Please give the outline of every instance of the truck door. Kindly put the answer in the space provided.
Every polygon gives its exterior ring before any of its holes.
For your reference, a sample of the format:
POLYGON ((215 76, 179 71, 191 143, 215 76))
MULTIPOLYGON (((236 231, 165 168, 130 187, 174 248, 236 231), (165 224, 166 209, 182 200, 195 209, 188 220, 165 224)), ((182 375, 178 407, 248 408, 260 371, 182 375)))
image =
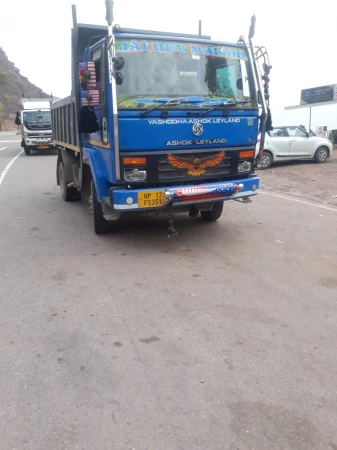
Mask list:
MULTIPOLYGON (((92 49, 91 58, 91 62, 93 62, 95 67, 95 81, 90 77, 89 86, 89 92, 92 98, 92 100, 90 104, 93 108, 96 115, 98 124, 101 129, 102 127, 102 110, 101 105, 104 100, 105 96, 105 86, 104 67, 103 46, 101 43, 92 49)), ((102 141, 102 136, 100 131, 84 136, 84 140, 94 145, 99 145, 102 141)))

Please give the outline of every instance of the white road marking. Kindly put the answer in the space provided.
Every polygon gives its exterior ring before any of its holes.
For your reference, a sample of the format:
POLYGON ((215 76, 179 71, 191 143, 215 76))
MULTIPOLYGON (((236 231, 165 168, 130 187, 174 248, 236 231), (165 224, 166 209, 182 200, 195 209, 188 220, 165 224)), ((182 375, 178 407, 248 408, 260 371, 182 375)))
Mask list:
POLYGON ((21 140, 0 140, 0 143, 16 143, 21 142, 21 140))
POLYGON ((260 194, 262 194, 271 196, 299 203, 306 205, 311 206, 330 211, 337 212, 337 208, 335 207, 331 207, 319 204, 314 203, 304 200, 298 199, 293 197, 280 194, 277 194, 260 190, 260 194))
POLYGON ((6 149, 8 147, 2 147, 4 148, 0 148, 0 151, 2 151, 6 149))
POLYGON ((23 149, 20 153, 11 160, 2 172, 0 176, 0 186, 1 186, 4 180, 4 179, 10 168, 19 157, 19 156, 23 154, 23 149))

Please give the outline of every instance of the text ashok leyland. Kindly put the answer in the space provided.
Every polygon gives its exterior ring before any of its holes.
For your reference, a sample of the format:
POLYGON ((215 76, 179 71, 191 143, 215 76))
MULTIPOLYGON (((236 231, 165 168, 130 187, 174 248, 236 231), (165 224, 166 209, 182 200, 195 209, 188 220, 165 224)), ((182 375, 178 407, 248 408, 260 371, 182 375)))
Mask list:
POLYGON ((177 146, 196 145, 216 144, 224 144, 228 141, 224 138, 220 139, 209 139, 193 140, 173 141, 166 141, 166 146, 177 146))
POLYGON ((231 118, 219 118, 191 119, 166 119, 168 120, 161 119, 152 119, 154 120, 149 119, 148 122, 151 125, 166 125, 189 124, 193 124, 197 123, 206 124, 217 124, 236 123, 240 123, 242 119, 235 117, 231 118))

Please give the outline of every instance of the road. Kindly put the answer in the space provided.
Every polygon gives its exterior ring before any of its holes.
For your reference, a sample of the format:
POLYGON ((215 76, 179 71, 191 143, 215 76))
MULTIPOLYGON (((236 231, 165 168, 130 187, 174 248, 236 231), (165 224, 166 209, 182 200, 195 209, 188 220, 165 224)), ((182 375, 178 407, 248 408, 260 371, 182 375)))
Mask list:
POLYGON ((333 153, 327 164, 316 164, 313 160, 291 161, 284 161, 273 166, 268 170, 261 172, 264 190, 273 191, 277 193, 285 193, 294 197, 324 204, 331 205, 337 208, 337 185, 336 181, 337 165, 337 145, 333 153))
MULTIPOLYGON (((184 216, 177 217, 176 226, 181 235, 175 239, 166 239, 166 219, 148 217, 131 221, 116 232, 97 237, 92 230, 91 218, 84 204, 63 202, 55 182, 55 154, 40 154, 28 157, 23 154, 12 165, 0 185, 0 293, 0 450, 144 450, 218 450, 337 449, 337 356, 337 276, 336 207, 263 192, 249 206, 229 201, 220 222, 210 225, 184 216)), ((0 173, 21 150, 18 142, 2 142, 18 136, 0 134, 0 164, 0 173)))

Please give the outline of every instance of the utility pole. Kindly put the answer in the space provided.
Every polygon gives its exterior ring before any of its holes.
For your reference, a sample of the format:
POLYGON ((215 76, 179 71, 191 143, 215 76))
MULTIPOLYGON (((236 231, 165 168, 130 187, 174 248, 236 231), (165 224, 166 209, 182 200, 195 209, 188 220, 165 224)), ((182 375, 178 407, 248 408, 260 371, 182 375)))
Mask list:
POLYGON ((311 129, 311 119, 312 115, 311 112, 312 114, 311 107, 310 105, 309 112, 309 133, 311 129))

